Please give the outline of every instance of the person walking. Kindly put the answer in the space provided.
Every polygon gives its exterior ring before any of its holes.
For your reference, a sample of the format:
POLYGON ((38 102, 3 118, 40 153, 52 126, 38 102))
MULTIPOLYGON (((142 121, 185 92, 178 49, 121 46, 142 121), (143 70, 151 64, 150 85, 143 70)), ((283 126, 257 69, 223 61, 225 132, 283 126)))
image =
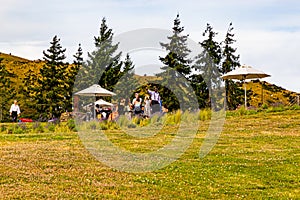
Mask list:
POLYGON ((142 112, 142 99, 139 95, 139 93, 135 93, 135 97, 132 102, 134 114, 137 115, 142 114, 143 110, 142 112))
POLYGON ((148 96, 146 96, 144 101, 145 103, 144 109, 144 113, 145 117, 149 118, 151 114, 151 104, 150 106, 151 102, 148 96))
POLYGON ((154 90, 155 91, 153 91, 149 89, 147 89, 148 92, 151 96, 151 104, 152 112, 153 114, 157 112, 160 112, 160 99, 161 101, 160 95, 157 88, 155 86, 154 90))
POLYGON ((11 106, 9 112, 13 122, 17 122, 17 117, 20 116, 20 108, 18 104, 17 105, 17 100, 14 100, 14 102, 11 106))

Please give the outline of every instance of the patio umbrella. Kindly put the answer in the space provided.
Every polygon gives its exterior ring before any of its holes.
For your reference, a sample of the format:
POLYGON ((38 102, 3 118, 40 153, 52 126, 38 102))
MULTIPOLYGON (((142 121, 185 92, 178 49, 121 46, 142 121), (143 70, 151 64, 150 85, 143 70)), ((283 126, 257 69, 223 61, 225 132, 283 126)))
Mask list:
POLYGON ((228 79, 234 79, 241 80, 244 82, 245 98, 245 108, 247 108, 247 102, 246 91, 246 87, 245 80, 248 79, 253 79, 269 77, 270 75, 267 74, 261 71, 255 69, 249 66, 242 66, 225 74, 221 77, 225 80, 228 79))
POLYGON ((97 104, 101 106, 113 106, 113 104, 105 101, 101 99, 97 100, 95 103, 94 101, 95 106, 97 104))
MULTIPOLYGON (((95 84, 91 85, 91 86, 76 93, 73 95, 86 96, 93 96, 97 97, 106 96, 111 96, 116 95, 116 94, 110 91, 103 88, 99 85, 98 84, 95 84)), ((94 110, 94 119, 95 117, 95 108, 94 110)))

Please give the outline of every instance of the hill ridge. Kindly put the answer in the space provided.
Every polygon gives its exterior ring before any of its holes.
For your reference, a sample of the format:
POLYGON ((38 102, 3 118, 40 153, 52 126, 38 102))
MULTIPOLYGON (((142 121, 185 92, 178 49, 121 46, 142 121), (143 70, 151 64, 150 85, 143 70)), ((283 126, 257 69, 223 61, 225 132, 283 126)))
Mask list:
MULTIPOLYGON (((251 106, 258 107, 263 104, 274 105, 279 104, 288 105, 292 104, 294 100, 299 94, 296 92, 288 90, 280 86, 264 81, 257 80, 253 80, 246 83, 247 93, 248 93, 247 98, 251 106)), ((23 77, 30 68, 34 69, 35 73, 39 73, 39 70, 42 66, 43 61, 38 59, 39 60, 31 60, 10 54, 0 52, 0 58, 4 58, 3 59, 2 63, 6 66, 8 70, 14 73, 19 77, 23 77)), ((157 80, 157 76, 152 76, 138 75, 136 74, 135 76, 140 84, 142 85, 146 84, 150 81, 157 80)), ((241 89, 243 86, 241 83, 237 83, 241 89)))

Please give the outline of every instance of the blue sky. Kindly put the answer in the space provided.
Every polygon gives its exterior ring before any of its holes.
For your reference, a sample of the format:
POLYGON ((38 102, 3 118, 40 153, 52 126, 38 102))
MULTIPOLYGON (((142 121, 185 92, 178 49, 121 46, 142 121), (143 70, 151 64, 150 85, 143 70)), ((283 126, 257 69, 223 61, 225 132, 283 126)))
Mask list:
MULTIPOLYGON (((271 75, 271 77, 263 79, 269 82, 300 93, 300 83, 298 79, 300 72, 298 68, 300 61, 297 50, 300 46, 300 2, 295 0, 254 0, 250 1, 232 0, 214 0, 210 1, 198 0, 175 1, 167 0, 162 1, 158 0, 64 0, 28 0, 24 1, 12 0, 0 0, 1 5, 0 10, 0 52, 8 53, 34 60, 42 58, 42 51, 47 49, 54 35, 60 37, 62 46, 67 49, 67 59, 72 62, 72 56, 81 42, 85 54, 93 50, 93 37, 98 35, 100 24, 102 17, 106 17, 108 26, 113 29, 115 35, 122 34, 128 31, 144 28, 150 28, 171 29, 177 13, 180 14, 181 23, 185 28, 185 33, 189 34, 192 40, 199 42, 203 40, 202 33, 205 29, 207 23, 211 24, 218 35, 216 39, 220 42, 224 39, 229 23, 233 23, 236 42, 235 46, 240 57, 241 64, 250 65, 271 75)), ((143 64, 141 60, 142 53, 132 56, 137 66, 143 64)))

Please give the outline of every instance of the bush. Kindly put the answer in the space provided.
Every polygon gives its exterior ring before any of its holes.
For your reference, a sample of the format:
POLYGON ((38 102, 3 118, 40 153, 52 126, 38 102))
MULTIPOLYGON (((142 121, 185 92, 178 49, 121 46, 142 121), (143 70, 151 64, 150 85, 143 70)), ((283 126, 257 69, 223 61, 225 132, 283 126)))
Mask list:
POLYGON ((100 123, 100 129, 103 130, 119 130, 120 128, 118 124, 116 122, 112 121, 104 121, 100 123))
POLYGON ((74 131, 77 132, 75 121, 74 119, 70 119, 67 121, 67 125, 70 130, 70 131, 74 131))
POLYGON ((52 123, 48 123, 47 126, 48 130, 51 132, 55 132, 55 125, 52 123))
POLYGON ((40 133, 44 132, 44 128, 40 122, 35 122, 33 125, 33 131, 36 132, 40 133))
POLYGON ((211 110, 209 109, 202 109, 201 111, 200 109, 199 116, 199 120, 203 121, 208 120, 212 119, 211 118, 211 110))
POLYGON ((130 128, 136 128, 136 125, 132 123, 130 123, 130 125, 129 123, 127 127, 130 128))
POLYGON ((0 132, 3 132, 7 130, 7 126, 5 125, 1 125, 0 128, 0 132))
POLYGON ((117 122, 120 127, 128 127, 128 126, 131 122, 126 116, 122 115, 123 116, 120 116, 117 122))
POLYGON ((17 126, 14 128, 12 133, 17 134, 22 134, 26 133, 26 131, 20 127, 18 126, 17 126))

